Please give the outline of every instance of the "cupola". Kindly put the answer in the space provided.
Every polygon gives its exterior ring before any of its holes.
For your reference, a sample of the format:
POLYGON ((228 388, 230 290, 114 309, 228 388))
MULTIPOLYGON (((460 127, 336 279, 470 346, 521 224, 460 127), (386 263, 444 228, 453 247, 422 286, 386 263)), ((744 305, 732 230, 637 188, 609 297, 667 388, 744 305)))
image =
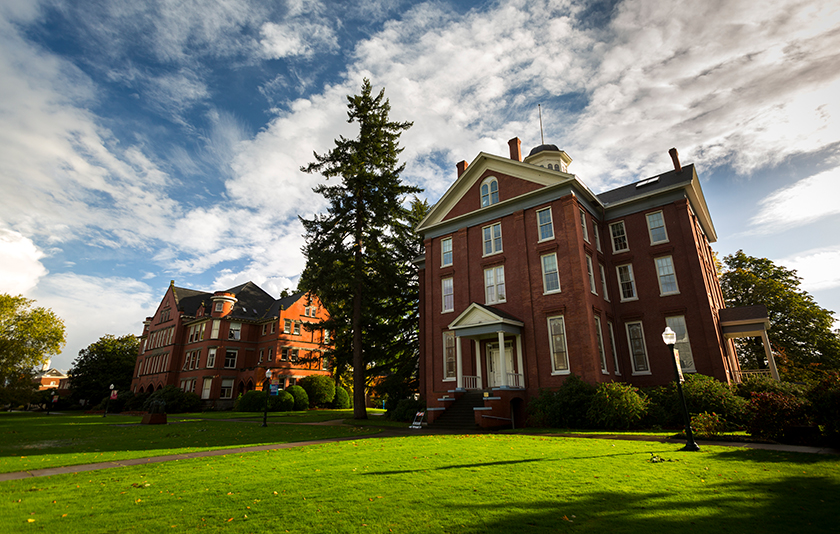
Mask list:
POLYGON ((568 167, 572 160, 565 152, 559 149, 556 145, 550 144, 542 144, 532 149, 527 157, 525 157, 524 162, 529 164, 538 165, 549 169, 566 173, 568 172, 568 167))

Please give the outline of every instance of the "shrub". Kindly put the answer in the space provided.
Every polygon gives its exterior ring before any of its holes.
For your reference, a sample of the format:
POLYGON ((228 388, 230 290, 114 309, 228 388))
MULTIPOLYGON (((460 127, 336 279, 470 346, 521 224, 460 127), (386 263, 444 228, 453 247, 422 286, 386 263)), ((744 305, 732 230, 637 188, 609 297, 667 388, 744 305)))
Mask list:
POLYGON ((691 426, 694 433, 700 437, 709 439, 719 437, 725 430, 725 421, 715 413, 703 412, 691 417, 691 426))
POLYGON ((648 428, 661 428, 680 427, 684 424, 678 398, 675 381, 667 385, 648 387, 641 390, 648 399, 649 403, 647 413, 640 423, 640 425, 648 428))
POLYGON ((746 420, 746 401, 736 395, 728 385, 712 377, 699 374, 687 375, 683 388, 687 407, 690 414, 695 414, 705 412, 715 413, 724 418, 726 422, 735 425, 742 425, 746 420))
POLYGON ((139 411, 143 410, 143 406, 146 400, 151 395, 148 393, 143 393, 139 394, 134 394, 131 398, 127 400, 123 408, 123 411, 139 411))
POLYGON ((233 411, 250 412, 261 412, 265 411, 266 395, 265 391, 252 390, 238 396, 234 403, 233 411))
POLYGON ((594 394, 587 415, 590 422, 606 429, 627 429, 631 426, 640 422, 647 410, 648 400, 644 396, 639 394, 639 390, 629 384, 616 382, 601 383, 594 394))
POLYGON ((813 421, 822 427, 823 431, 833 444, 840 442, 840 373, 836 372, 830 373, 811 387, 807 394, 807 398, 810 402, 813 421))
POLYGON ((346 409, 350 408, 350 399, 348 394, 346 390, 340 386, 336 388, 335 395, 333 402, 333 407, 337 409, 346 409))
POLYGON ((794 383, 778 381, 768 376, 757 375, 749 377, 741 383, 734 386, 733 391, 740 397, 748 401, 752 398, 752 393, 781 393, 799 396, 804 396, 805 389, 802 385, 794 383))
POLYGON ((173 385, 168 385, 163 388, 152 393, 146 400, 143 405, 143 409, 152 412, 152 403, 164 402, 164 409, 165 413, 180 413, 196 411, 201 407, 201 400, 197 394, 189 392, 185 392, 179 388, 173 385))
POLYGON ((528 406, 529 420, 529 425, 556 428, 584 428, 590 425, 586 416, 596 390, 594 386, 585 382, 577 375, 571 374, 557 391, 541 390, 540 395, 530 401, 528 406))
POLYGON ((332 403, 336 393, 336 387, 334 382, 331 377, 323 375, 311 375, 302 379, 299 384, 306 392, 311 405, 324 408, 329 406, 332 403))
POLYGON ((288 388, 286 391, 291 394, 294 398, 294 411, 306 411, 309 407, 309 400, 308 396, 306 392, 301 386, 296 385, 288 388))
POLYGON ((786 430, 792 427, 804 426, 808 423, 806 401, 790 394, 770 392, 766 393, 753 393, 747 409, 750 415, 749 434, 759 437, 777 440, 783 437, 786 430))
POLYGON ((400 400, 395 408, 389 414, 390 420, 399 421, 412 422, 417 412, 425 411, 425 403, 420 400, 410 398, 400 400))
POLYGON ((284 390, 280 390, 277 396, 272 397, 271 409, 273 410, 286 412, 295 410, 295 399, 292 394, 284 390))

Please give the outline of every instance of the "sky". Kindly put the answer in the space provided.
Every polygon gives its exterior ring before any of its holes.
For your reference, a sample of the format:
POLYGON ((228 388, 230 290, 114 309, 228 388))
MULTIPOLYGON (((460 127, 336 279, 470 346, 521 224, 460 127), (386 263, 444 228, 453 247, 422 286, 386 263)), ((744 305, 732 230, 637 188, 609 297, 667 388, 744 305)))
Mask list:
POLYGON ((457 161, 472 161, 480 151, 507 156, 507 140, 519 136, 525 153, 541 143, 538 104, 541 108, 545 139, 572 156, 570 170, 597 193, 672 169, 668 149, 677 147, 683 165, 694 162, 719 237, 713 248, 722 258, 739 250, 797 270, 804 288, 824 307, 840 313, 840 0, 694 1, 628 0, 370 1, 161 0, 1 0, 0 5, 0 292, 23 295, 54 310, 67 324, 67 344, 51 365, 68 370, 79 351, 104 335, 141 334, 143 318, 153 314, 169 284, 209 291, 226 289, 251 280, 273 295, 294 287, 304 267, 302 217, 325 211, 325 200, 311 191, 323 178, 298 170, 334 146, 334 138, 356 134, 346 120, 347 95, 357 94, 365 77, 390 100, 392 120, 415 123, 401 138, 404 181, 425 189, 421 196, 434 204, 455 179, 457 161))

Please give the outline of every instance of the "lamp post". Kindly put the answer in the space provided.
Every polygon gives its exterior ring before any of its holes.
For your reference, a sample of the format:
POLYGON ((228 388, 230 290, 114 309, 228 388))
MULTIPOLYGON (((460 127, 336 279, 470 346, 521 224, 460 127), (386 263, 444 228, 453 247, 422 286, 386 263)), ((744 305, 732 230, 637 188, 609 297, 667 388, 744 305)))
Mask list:
POLYGON ((681 403, 685 426, 685 430, 687 438, 687 445, 681 450, 688 451, 699 451, 700 449, 694 440, 693 433, 690 425, 690 421, 684 396, 681 383, 680 370, 675 351, 676 333, 667 326, 665 330, 662 334, 662 338, 665 344, 669 347, 673 363, 679 398, 681 403))
POLYGON ((50 413, 51 405, 53 402, 54 397, 55 393, 55 390, 50 390, 50 396, 48 400, 47 407, 47 417, 50 413))
MULTIPOLYGON (((105 410, 102 417, 106 417, 107 412, 109 407, 109 403, 111 395, 109 391, 109 395, 106 399, 106 405, 105 410)), ((113 383, 109 386, 111 392, 113 392, 114 388, 115 387, 113 383)))
POLYGON ((265 373, 265 377, 266 379, 264 384, 265 394, 265 399, 264 418, 263 422, 262 427, 267 427, 267 415, 269 402, 270 388, 270 380, 272 375, 272 371, 268 368, 265 373))

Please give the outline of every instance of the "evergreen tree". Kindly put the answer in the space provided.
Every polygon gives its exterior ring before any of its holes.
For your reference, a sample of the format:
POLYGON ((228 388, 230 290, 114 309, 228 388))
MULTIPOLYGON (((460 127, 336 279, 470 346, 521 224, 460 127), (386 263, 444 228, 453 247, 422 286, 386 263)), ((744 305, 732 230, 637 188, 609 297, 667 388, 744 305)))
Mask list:
POLYGON ((353 365, 354 418, 366 419, 365 394, 369 365, 389 359, 388 343, 383 342, 398 326, 391 300, 403 298, 409 289, 405 274, 405 248, 402 241, 410 230, 408 226, 408 211, 404 206, 405 196, 420 192, 418 188, 402 184, 399 174, 405 169, 398 161, 400 133, 412 126, 410 122, 389 121, 390 103, 384 96, 384 89, 372 97, 370 81, 365 78, 360 95, 348 96, 348 122, 359 124, 359 135, 353 139, 341 137, 335 141, 335 147, 326 154, 313 154, 316 161, 300 169, 308 173, 318 172, 327 179, 339 178, 340 182, 333 185, 322 184, 314 188, 315 192, 324 196, 329 203, 327 214, 316 215, 312 220, 301 219, 306 231, 306 243, 303 250, 308 262, 299 282, 299 288, 317 294, 331 315, 330 320, 316 326, 330 329, 335 347, 332 356, 337 367, 353 365))
MULTIPOLYGON (((749 257, 740 250, 735 254, 724 257, 726 268, 720 278, 722 291, 728 307, 747 306, 763 304, 767 307, 770 323, 768 334, 773 349, 781 354, 779 368, 788 379, 799 379, 810 369, 840 369, 840 336, 831 330, 834 320, 832 312, 819 306, 810 294, 800 289, 801 280, 795 271, 776 265, 770 259, 749 257)), ((737 340, 739 361, 746 368, 768 368, 760 338, 746 338, 737 340)))

